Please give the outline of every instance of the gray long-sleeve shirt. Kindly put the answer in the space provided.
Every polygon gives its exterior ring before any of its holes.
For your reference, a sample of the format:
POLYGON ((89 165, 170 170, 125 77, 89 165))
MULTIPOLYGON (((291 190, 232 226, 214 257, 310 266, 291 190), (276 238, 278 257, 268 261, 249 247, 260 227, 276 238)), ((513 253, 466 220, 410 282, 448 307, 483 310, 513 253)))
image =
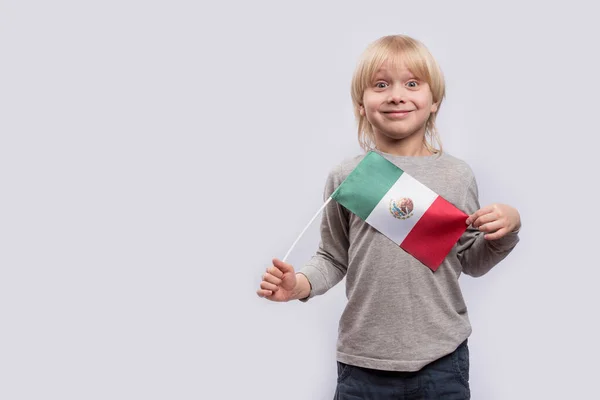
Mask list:
MULTIPOLYGON (((324 293, 346 277, 346 293, 348 301, 339 322, 337 350, 337 360, 348 364, 381 370, 416 371, 429 363, 454 351, 472 332, 467 310, 458 281, 461 272, 474 276, 482 276, 507 256, 519 240, 518 233, 511 233, 495 241, 484 240, 482 232, 470 227, 453 248, 437 271, 433 272, 386 237, 336 202, 332 200, 324 209, 321 225, 321 241, 315 256, 298 271, 307 277, 311 285, 310 296, 303 301, 324 293)), ((480 208, 476 180, 470 167, 464 162, 446 153, 439 156, 411 157, 379 153, 467 214, 471 214, 480 208)), ((365 156, 361 155, 344 161, 329 173, 323 197, 327 199, 365 156)))

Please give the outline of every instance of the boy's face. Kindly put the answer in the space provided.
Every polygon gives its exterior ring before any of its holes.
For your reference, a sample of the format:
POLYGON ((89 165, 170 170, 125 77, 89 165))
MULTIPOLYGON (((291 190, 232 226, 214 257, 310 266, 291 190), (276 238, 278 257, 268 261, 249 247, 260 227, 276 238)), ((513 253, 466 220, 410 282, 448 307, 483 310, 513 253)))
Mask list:
POLYGON ((372 85, 365 90, 363 97, 363 104, 360 110, 361 115, 365 116, 373 127, 376 142, 384 141, 385 142, 401 140, 416 135, 424 137, 427 121, 431 113, 437 111, 437 104, 432 103, 432 93, 427 83, 419 80, 402 64, 396 69, 389 68, 387 62, 376 72, 372 85))

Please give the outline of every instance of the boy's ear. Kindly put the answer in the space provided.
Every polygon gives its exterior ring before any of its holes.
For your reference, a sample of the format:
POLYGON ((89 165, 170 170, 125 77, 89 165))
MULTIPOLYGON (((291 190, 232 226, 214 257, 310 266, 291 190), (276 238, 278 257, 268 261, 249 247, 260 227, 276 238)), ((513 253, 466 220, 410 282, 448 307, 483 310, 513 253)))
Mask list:
POLYGON ((360 105, 359 108, 360 115, 364 117, 365 116, 365 112, 364 107, 363 105, 360 105))
POLYGON ((438 103, 433 103, 431 108, 431 112, 433 113, 437 112, 438 108, 438 103))

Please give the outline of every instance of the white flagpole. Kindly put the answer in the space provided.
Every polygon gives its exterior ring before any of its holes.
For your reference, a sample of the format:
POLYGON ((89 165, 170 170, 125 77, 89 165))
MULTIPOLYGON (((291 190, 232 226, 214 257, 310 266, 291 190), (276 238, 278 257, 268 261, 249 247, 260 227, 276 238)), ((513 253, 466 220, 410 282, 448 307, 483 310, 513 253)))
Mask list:
POLYGON ((282 261, 285 262, 292 251, 300 239, 312 223, 321 212, 332 199, 330 196, 327 200, 321 207, 313 217, 292 245, 285 256, 282 261))

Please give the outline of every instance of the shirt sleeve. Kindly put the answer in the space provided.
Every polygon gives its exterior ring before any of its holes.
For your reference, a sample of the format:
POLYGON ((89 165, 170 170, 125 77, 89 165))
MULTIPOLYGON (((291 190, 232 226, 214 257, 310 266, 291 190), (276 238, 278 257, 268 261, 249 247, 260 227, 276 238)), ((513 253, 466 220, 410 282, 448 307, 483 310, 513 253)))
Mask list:
MULTIPOLYGON (((470 225, 458 241, 457 252, 458 257, 461 263, 463 272, 468 275, 475 277, 484 275, 505 258, 519 242, 518 230, 510 233, 499 239, 495 240, 488 240, 484 239, 484 233, 470 225)), ((477 183, 474 177, 473 177, 466 193, 464 205, 464 210, 467 214, 471 215, 480 208, 477 183)))
MULTIPOLYGON (((305 302, 315 296, 323 294, 342 280, 346 274, 348 263, 349 233, 349 211, 333 200, 328 203, 323 212, 320 231, 321 239, 316 253, 298 272, 306 276, 311 286, 310 295, 300 301, 305 302)), ((342 182, 341 166, 339 166, 329 173, 326 183, 323 198, 325 202, 342 182)))

